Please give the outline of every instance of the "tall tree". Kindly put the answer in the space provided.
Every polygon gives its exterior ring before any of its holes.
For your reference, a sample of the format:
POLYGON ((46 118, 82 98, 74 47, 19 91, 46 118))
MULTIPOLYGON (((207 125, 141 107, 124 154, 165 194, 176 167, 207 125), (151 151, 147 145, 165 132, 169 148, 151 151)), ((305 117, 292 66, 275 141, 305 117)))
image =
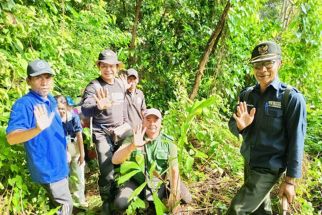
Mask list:
POLYGON ((196 75, 193 88, 191 93, 189 97, 192 101, 197 95, 198 90, 201 82, 202 77, 204 73, 205 67, 209 59, 211 52, 216 48, 216 44, 217 45, 226 22, 228 12, 231 6, 230 0, 228 0, 225 7, 220 19, 209 40, 206 47, 203 55, 199 63, 198 70, 196 74, 196 75))
POLYGON ((130 45, 129 49, 130 51, 130 55, 128 59, 128 65, 131 66, 134 64, 135 64, 136 59, 134 53, 135 45, 136 47, 137 30, 139 22, 140 8, 141 10, 142 1, 144 0, 137 0, 136 2, 135 13, 135 17, 133 25, 131 32, 132 36, 130 45))

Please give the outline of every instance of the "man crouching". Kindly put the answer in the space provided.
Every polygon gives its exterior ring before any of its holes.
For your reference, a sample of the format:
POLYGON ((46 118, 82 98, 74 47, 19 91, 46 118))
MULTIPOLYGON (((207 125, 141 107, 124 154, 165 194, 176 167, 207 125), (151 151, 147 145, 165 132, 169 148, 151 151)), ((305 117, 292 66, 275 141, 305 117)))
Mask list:
MULTIPOLYGON (((114 154, 112 158, 113 164, 122 164, 125 160, 135 161, 136 155, 143 154, 145 163, 145 175, 148 175, 148 173, 153 163, 156 163, 156 173, 152 181, 155 182, 161 179, 166 179, 168 175, 170 183, 170 192, 168 195, 164 183, 157 192, 160 199, 168 197, 168 207, 175 212, 181 198, 184 202, 189 203, 192 201, 190 193, 180 180, 176 146, 173 142, 172 138, 160 132, 161 126, 162 116, 159 110, 153 108, 151 109, 147 109, 144 113, 143 125, 138 126, 137 130, 133 132, 133 136, 125 139, 123 144, 114 154)), ((145 180, 145 176, 139 173, 126 182, 124 186, 120 187, 115 198, 114 205, 118 210, 125 210, 129 205, 128 199, 136 188, 142 184, 145 180)), ((145 196, 146 200, 151 201, 152 199, 151 187, 148 186, 145 191, 145 196)))

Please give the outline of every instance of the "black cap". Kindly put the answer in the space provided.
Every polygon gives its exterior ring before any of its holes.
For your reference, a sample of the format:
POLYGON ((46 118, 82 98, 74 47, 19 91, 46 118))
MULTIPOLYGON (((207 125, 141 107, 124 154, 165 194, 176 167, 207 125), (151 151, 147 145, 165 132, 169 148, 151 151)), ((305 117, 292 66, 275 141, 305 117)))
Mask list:
POLYGON ((274 42, 270 41, 264 41, 266 42, 262 42, 255 47, 252 52, 252 54, 250 62, 253 63, 263 61, 278 59, 281 59, 282 55, 280 46, 274 42))
POLYGON ((121 64, 120 60, 119 62, 116 54, 116 53, 109 49, 107 49, 103 51, 99 54, 98 61, 97 59, 96 64, 99 64, 101 62, 106 63, 112 65, 121 64))
POLYGON ((39 60, 37 60, 34 61, 29 63, 27 67, 27 75, 32 77, 37 76, 43 74, 49 74, 54 75, 54 74, 50 66, 46 61, 37 59, 39 60))

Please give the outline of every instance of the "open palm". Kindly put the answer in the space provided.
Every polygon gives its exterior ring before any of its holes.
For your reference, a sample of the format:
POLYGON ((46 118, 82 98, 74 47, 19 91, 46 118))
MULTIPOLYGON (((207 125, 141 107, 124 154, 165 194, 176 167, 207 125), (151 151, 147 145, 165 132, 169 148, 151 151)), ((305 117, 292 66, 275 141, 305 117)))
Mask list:
POLYGON ((237 110, 234 114, 233 116, 236 121, 237 126, 240 131, 247 127, 248 126, 253 122, 256 110, 256 108, 252 108, 250 112, 251 113, 248 113, 247 106, 246 102, 240 102, 238 106, 237 105, 237 110))

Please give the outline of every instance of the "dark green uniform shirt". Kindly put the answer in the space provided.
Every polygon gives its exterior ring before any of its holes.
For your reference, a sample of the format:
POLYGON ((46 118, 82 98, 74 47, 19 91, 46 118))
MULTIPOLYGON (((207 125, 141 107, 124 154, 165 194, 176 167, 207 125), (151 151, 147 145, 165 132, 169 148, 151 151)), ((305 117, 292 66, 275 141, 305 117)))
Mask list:
MULTIPOLYGON (((144 155, 145 166, 147 173, 151 167, 154 162, 156 163, 156 170, 158 174, 164 177, 169 167, 172 166, 178 165, 177 154, 177 148, 175 144, 173 144, 173 138, 160 132, 160 134, 158 137, 152 141, 151 141, 144 145, 144 150, 137 149, 133 151, 130 157, 130 161, 135 161, 136 155, 140 154, 144 155)), ((139 183, 143 183, 145 180, 144 174, 140 173, 133 178, 139 183)), ((125 139, 123 144, 132 144, 132 136, 125 139)))

